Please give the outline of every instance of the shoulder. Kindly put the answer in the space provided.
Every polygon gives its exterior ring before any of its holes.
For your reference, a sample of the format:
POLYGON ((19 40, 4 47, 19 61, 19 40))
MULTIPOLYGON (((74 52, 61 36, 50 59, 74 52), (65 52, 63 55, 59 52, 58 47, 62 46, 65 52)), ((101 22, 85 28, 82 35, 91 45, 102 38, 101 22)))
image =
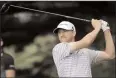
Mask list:
POLYGON ((61 42, 63 43, 59 43, 53 48, 52 52, 59 52, 60 51, 61 52, 65 50, 65 51, 69 49, 70 49, 70 47, 68 43, 66 42, 61 42))
POLYGON ((3 58, 5 63, 13 63, 14 62, 14 58, 10 55, 6 53, 4 53, 3 58))
POLYGON ((58 47, 59 46, 69 44, 66 42, 61 42, 63 43, 59 43, 54 47, 58 47))
POLYGON ((3 57, 6 59, 12 59, 14 58, 10 55, 6 53, 5 52, 3 57))
POLYGON ((83 48, 78 51, 84 54, 88 55, 92 52, 93 54, 93 50, 88 48, 83 48))
POLYGON ((87 48, 83 48, 79 50, 85 52, 86 51, 87 52, 91 50, 87 48))
POLYGON ((63 43, 59 43, 56 45, 55 46, 53 49, 53 50, 62 48, 68 46, 68 43, 66 42, 61 42, 63 43))
POLYGON ((13 69, 14 71, 15 68, 14 63, 14 59, 10 54, 4 53, 3 58, 4 60, 5 70, 13 69))

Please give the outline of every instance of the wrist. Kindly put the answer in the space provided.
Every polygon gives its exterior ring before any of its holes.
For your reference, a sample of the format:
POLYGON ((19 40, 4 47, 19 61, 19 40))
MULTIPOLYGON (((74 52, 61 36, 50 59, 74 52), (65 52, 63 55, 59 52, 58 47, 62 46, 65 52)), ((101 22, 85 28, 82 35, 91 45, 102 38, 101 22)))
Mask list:
POLYGON ((104 27, 102 27, 103 32, 105 32, 105 31, 110 29, 110 27, 106 26, 104 27))
POLYGON ((104 31, 103 30, 104 34, 106 32, 110 32, 110 28, 104 31))
POLYGON ((96 28, 94 30, 98 31, 102 28, 96 28))
POLYGON ((101 28, 103 31, 104 33, 105 31, 110 29, 109 25, 106 21, 102 20, 101 21, 101 28))

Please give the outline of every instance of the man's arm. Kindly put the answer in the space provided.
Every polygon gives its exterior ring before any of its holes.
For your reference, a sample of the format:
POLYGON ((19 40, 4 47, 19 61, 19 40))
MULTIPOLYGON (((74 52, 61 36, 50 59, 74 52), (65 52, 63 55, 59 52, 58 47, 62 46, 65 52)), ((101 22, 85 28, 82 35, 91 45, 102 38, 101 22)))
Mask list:
POLYGON ((106 47, 104 51, 99 52, 99 55, 98 53, 97 57, 95 61, 98 62, 104 61, 107 60, 114 59, 115 57, 115 48, 114 44, 110 30, 110 29, 107 25, 109 24, 105 21, 101 20, 102 24, 102 29, 104 33, 105 41, 106 43, 106 47))
POLYGON ((115 57, 115 48, 112 37, 110 30, 106 30, 105 32, 104 30, 104 33, 106 45, 105 51, 101 52, 100 53, 98 57, 100 58, 98 60, 102 61, 103 60, 108 60, 116 58, 115 57))
POLYGON ((111 34, 110 30, 108 30, 104 32, 105 39, 106 43, 106 47, 105 51, 108 55, 110 57, 107 57, 112 59, 115 58, 115 48, 113 40, 111 34))
POLYGON ((92 19, 91 23, 92 23, 93 28, 94 26, 94 30, 88 34, 83 38, 79 41, 69 43, 70 47, 71 45, 71 50, 74 51, 81 48, 84 48, 88 47, 92 44, 95 39, 101 28, 101 24, 100 20, 96 20, 92 19))
POLYGON ((106 21, 102 20, 101 19, 102 25, 102 29, 104 33, 105 40, 106 44, 106 46, 105 50, 99 53, 98 59, 95 60, 99 61, 106 60, 114 59, 115 57, 115 48, 114 44, 110 30, 108 29, 111 29, 107 26, 108 24, 106 21))

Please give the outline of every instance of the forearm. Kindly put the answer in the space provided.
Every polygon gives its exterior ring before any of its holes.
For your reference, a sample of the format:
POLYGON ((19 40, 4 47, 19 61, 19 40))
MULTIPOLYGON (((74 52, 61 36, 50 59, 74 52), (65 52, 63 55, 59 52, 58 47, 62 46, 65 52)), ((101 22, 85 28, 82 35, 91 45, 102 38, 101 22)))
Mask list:
POLYGON ((105 51, 109 56, 110 58, 114 58, 115 56, 115 48, 113 40, 111 35, 110 30, 106 30, 104 33, 106 45, 105 51))
POLYGON ((94 29, 94 30, 86 35, 82 40, 83 41, 87 44, 87 46, 91 45, 96 38, 96 37, 98 34, 100 30, 101 29, 94 29))
POLYGON ((101 28, 101 22, 99 20, 95 20, 93 19, 92 18, 91 23, 94 29, 93 31, 89 33, 84 37, 80 40, 78 41, 69 43, 70 47, 71 45, 71 50, 73 51, 77 50, 81 48, 85 48, 90 46, 93 42, 98 34, 101 28))

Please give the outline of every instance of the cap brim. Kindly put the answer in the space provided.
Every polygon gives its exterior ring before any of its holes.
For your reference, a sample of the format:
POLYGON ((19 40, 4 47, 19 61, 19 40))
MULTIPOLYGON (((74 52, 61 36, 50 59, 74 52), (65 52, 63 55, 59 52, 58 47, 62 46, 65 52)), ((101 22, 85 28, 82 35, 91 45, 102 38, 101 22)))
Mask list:
POLYGON ((61 29, 59 28, 55 28, 53 31, 54 34, 57 34, 58 33, 58 29, 61 29))
POLYGON ((57 34, 59 29, 62 29, 69 30, 71 29, 59 28, 55 28, 53 31, 54 34, 57 34))

